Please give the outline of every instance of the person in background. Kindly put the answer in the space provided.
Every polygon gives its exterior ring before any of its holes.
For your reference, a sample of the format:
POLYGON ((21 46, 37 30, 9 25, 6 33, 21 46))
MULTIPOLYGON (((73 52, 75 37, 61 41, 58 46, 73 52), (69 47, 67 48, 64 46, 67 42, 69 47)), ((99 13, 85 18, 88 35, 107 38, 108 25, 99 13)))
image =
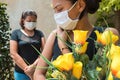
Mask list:
POLYGON ((39 30, 36 30, 37 16, 36 12, 32 10, 27 10, 29 11, 24 11, 22 14, 20 22, 21 29, 17 29, 12 32, 10 42, 10 54, 15 63, 15 65, 14 76, 15 80, 32 80, 34 71, 35 70, 35 66, 37 65, 39 55, 32 46, 33 46, 38 50, 41 52, 43 50, 45 43, 45 38, 43 32, 39 30))
MULTIPOLYGON (((91 60, 94 54, 95 54, 97 50, 96 51, 94 40, 96 40, 96 35, 94 31, 97 30, 100 32, 102 32, 102 30, 98 28, 93 26, 89 21, 88 17, 88 13, 93 14, 96 12, 99 7, 99 2, 100 4, 101 0, 52 0, 52 3, 55 14, 54 15, 55 20, 57 24, 57 29, 56 29, 52 32, 51 33, 48 38, 46 42, 45 48, 44 49, 42 53, 42 55, 48 59, 49 60, 53 59, 54 60, 60 55, 62 55, 62 53, 69 53, 71 50, 59 39, 55 36, 57 35, 67 41, 69 41, 69 39, 66 34, 66 31, 69 35, 69 36, 73 42, 73 40, 74 36, 72 30, 84 30, 88 31, 87 38, 87 40, 85 41, 89 42, 88 47, 86 53, 89 57, 91 60), (90 37, 92 38, 89 38, 90 37)), ((34 80, 45 80, 46 69, 36 69, 34 75, 34 80)), ((38 63, 37 66, 38 67, 46 67, 48 66, 42 58, 40 58, 38 63)), ((112 28, 109 29, 112 30, 114 34, 119 35, 118 31, 116 29, 112 28)))

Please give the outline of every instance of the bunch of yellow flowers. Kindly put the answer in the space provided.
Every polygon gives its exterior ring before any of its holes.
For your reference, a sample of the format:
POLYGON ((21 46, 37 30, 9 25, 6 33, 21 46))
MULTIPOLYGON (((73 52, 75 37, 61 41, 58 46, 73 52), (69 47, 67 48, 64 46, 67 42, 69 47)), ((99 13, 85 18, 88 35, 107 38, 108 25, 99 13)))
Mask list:
POLYGON ((115 45, 116 41, 118 40, 118 36, 115 35, 110 31, 109 30, 102 33, 100 33, 97 31, 95 31, 95 32, 97 36, 97 41, 94 42, 96 42, 103 45, 101 48, 102 48, 102 51, 100 53, 96 53, 94 57, 98 57, 100 56, 100 58, 102 59, 98 60, 95 58, 91 62, 89 59, 86 55, 85 53, 87 49, 88 42, 86 42, 88 31, 79 30, 75 30, 73 31, 74 35, 74 44, 73 48, 74 50, 73 52, 61 55, 55 60, 51 63, 59 70, 53 70, 53 73, 51 74, 53 78, 57 78, 59 80, 79 80, 83 79, 88 80, 100 79, 100 75, 103 74, 104 74, 107 80, 114 80, 114 77, 119 78, 120 78, 120 62, 119 64, 120 56, 120 47, 115 45), (102 62, 105 63, 106 66, 101 66, 97 64, 102 62), (92 63, 92 68, 90 68, 90 67, 92 63), (77 58, 81 58, 82 59, 77 59, 77 58), (103 73, 101 72, 105 72, 105 74, 103 73), (94 78, 91 77, 93 76, 94 78))

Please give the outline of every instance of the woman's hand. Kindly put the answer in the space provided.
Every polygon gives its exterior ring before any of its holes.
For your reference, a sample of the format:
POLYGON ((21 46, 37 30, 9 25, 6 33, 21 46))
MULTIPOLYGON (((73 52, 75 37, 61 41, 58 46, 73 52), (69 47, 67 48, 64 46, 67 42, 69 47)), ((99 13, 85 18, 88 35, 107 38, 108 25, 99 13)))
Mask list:
POLYGON ((35 69, 35 65, 32 64, 32 65, 27 66, 24 70, 25 74, 28 75, 31 80, 33 80, 33 76, 35 69))
POLYGON ((67 32, 63 30, 60 28, 58 28, 57 33, 58 39, 57 37, 58 41, 58 45, 62 53, 66 53, 70 52, 66 44, 65 43, 67 42, 68 38, 67 32))
POLYGON ((60 28, 58 28, 57 31, 57 35, 62 39, 65 41, 67 40, 67 32, 63 30, 60 28))

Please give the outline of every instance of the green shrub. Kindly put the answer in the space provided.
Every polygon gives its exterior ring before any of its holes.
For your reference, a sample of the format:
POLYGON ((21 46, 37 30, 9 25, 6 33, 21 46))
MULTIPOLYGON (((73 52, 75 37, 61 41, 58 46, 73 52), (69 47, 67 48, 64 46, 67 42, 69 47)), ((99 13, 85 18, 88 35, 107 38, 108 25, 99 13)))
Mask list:
POLYGON ((0 1, 0 80, 14 80, 13 77, 13 68, 12 70, 13 66, 13 63, 11 58, 9 54, 9 44, 10 30, 10 26, 8 20, 9 18, 6 12, 6 6, 8 6, 4 3, 1 3, 0 1))

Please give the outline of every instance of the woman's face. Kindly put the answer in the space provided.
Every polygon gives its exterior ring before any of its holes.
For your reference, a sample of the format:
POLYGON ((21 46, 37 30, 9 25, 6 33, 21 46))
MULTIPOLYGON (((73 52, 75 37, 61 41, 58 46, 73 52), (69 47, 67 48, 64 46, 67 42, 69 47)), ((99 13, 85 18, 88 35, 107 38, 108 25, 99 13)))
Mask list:
POLYGON ((36 16, 27 16, 24 20, 24 25, 25 29, 30 30, 34 30, 36 27, 36 18, 37 20, 36 16))
POLYGON ((54 8, 55 13, 58 13, 69 9, 72 5, 73 4, 69 1, 71 0, 52 0, 53 10, 54 8))

